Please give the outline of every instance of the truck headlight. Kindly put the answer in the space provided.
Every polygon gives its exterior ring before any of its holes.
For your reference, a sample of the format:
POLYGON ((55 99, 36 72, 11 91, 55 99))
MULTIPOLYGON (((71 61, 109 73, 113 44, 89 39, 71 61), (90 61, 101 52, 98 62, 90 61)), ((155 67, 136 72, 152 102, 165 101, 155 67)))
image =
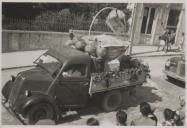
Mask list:
POLYGON ((27 97, 31 96, 31 91, 29 90, 25 90, 25 96, 27 97))

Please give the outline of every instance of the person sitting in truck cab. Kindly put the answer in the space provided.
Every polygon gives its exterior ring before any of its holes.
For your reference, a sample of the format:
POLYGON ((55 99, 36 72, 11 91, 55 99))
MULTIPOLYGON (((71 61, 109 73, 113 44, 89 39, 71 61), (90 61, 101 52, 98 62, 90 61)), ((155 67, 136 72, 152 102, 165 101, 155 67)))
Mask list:
POLYGON ((85 75, 85 71, 81 65, 72 65, 68 67, 67 67, 65 71, 62 73, 63 77, 67 78, 68 77, 81 77, 85 75))

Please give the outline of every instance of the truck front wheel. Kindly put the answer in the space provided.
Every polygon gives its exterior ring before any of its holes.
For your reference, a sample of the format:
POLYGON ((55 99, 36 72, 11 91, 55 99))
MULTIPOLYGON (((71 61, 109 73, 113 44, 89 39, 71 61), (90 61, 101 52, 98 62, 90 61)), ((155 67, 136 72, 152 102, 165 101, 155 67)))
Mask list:
POLYGON ((32 125, 36 124, 39 120, 44 119, 53 119, 54 115, 54 111, 51 105, 47 103, 40 103, 35 105, 34 105, 30 107, 27 113, 28 122, 31 126, 32 125))
POLYGON ((109 92, 104 95, 101 103, 101 106, 103 110, 109 112, 115 110, 119 107, 120 107, 120 106, 122 102, 122 97, 120 91, 111 91, 113 92, 109 92))

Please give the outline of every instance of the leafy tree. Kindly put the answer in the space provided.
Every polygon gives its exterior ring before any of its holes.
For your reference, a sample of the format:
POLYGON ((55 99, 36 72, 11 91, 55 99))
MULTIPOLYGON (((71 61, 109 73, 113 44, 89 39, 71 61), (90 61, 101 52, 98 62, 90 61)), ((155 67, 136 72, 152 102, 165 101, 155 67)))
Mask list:
MULTIPOLYGON (((27 19, 28 17, 33 19, 32 25, 34 25, 34 29, 36 30, 40 30, 40 28, 45 28, 45 30, 52 30, 58 26, 63 27, 63 25, 69 26, 69 28, 74 27, 72 28, 83 29, 79 27, 82 25, 86 30, 87 30, 92 19, 95 14, 101 9, 109 6, 114 7, 123 11, 126 15, 126 20, 128 20, 131 15, 131 11, 130 11, 126 9, 127 5, 127 3, 7 3, 3 2, 2 7, 3 20, 7 17, 27 19), (75 21, 77 26, 73 26, 75 21)), ((107 10, 103 12, 98 16, 98 21, 103 23, 105 19, 108 14, 111 10, 107 10)), ((101 27, 97 27, 98 30, 101 27)), ((101 23, 100 26, 102 26, 101 23)))

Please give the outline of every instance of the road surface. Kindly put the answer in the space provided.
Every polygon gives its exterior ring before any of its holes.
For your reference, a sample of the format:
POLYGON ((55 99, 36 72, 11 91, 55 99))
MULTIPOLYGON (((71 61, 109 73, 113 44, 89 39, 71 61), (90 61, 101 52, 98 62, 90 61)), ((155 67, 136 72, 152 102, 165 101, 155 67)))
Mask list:
MULTIPOLYGON (((155 110, 155 114, 158 118, 158 122, 161 123, 163 120, 163 112, 164 108, 170 108, 174 110, 178 107, 179 107, 179 102, 178 97, 180 96, 184 96, 185 94, 185 90, 184 85, 180 85, 182 84, 177 82, 173 83, 167 81, 162 72, 163 67, 164 69, 164 65, 165 61, 170 57, 146 57, 141 59, 145 61, 146 62, 148 62, 151 70, 151 74, 152 78, 146 83, 143 86, 136 89, 137 93, 136 96, 130 96, 125 93, 123 95, 123 105, 122 109, 126 111, 128 115, 127 124, 128 124, 140 114, 139 111, 139 104, 144 101, 149 102, 152 106, 156 108, 155 110)), ((107 113, 104 112, 97 107, 93 106, 78 112, 74 112, 72 111, 68 112, 66 117, 62 120, 58 122, 58 125, 86 125, 86 122, 89 117, 93 117, 97 118, 100 122, 101 125, 116 125, 116 119, 115 117, 116 111, 107 113)), ((9 125, 16 125, 21 123, 8 114, 4 108, 2 108, 2 124, 9 125)), ((21 69, 16 69, 6 70, 2 71, 2 86, 10 77, 11 74, 15 75, 19 72, 30 68, 19 68, 21 69)))

